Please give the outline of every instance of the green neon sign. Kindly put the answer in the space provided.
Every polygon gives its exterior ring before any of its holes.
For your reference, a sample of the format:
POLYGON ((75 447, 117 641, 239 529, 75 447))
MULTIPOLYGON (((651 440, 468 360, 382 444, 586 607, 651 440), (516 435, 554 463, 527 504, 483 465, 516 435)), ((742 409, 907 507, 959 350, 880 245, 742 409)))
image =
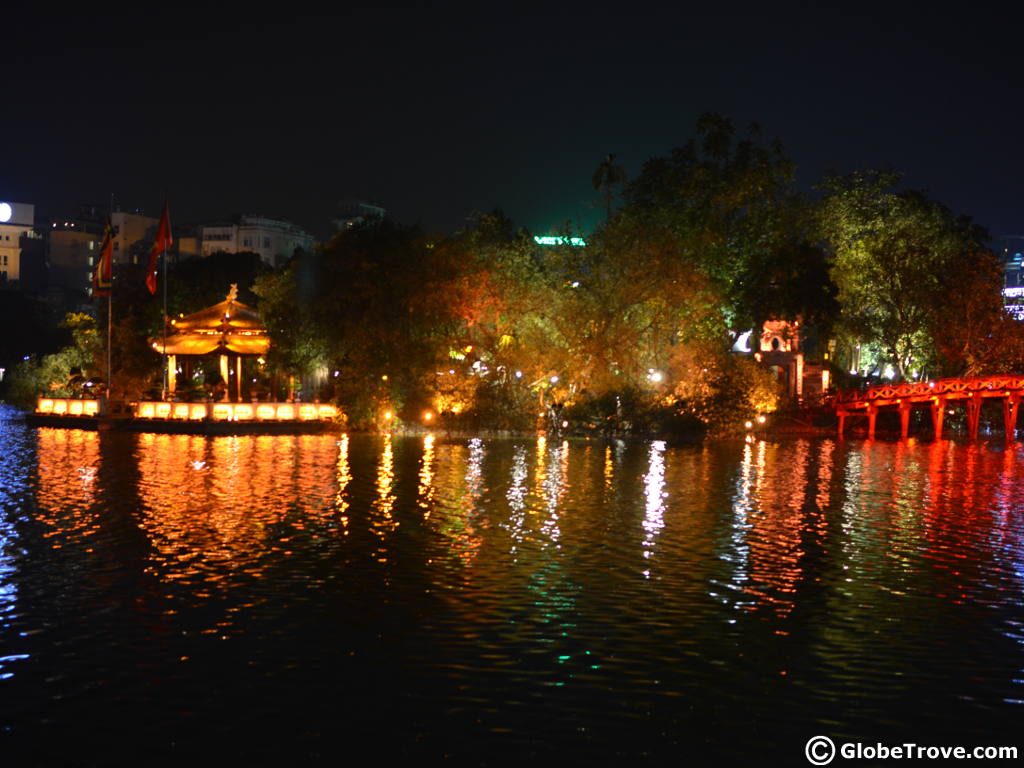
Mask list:
POLYGON ((577 247, 582 247, 586 245, 584 238, 580 237, 548 236, 534 236, 534 241, 539 245, 557 246, 558 245, 569 245, 577 247))

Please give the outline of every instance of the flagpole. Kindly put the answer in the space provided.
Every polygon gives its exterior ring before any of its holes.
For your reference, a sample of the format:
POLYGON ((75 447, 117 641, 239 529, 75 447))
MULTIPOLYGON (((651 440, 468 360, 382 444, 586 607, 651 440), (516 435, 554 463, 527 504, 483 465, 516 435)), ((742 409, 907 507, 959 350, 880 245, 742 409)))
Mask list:
MULTIPOLYGON (((107 393, 108 407, 113 395, 112 364, 112 302, 113 266, 111 257, 111 284, 108 293, 107 341, 107 393)), ((108 226, 110 226, 112 232, 112 218, 114 202, 114 195, 112 191, 111 195, 110 212, 108 219, 108 226)))
POLYGON ((146 283, 151 295, 155 295, 158 266, 156 260, 159 256, 163 256, 163 301, 162 364, 163 370, 161 399, 166 400, 171 392, 172 374, 168 367, 167 342, 168 310, 167 306, 168 298, 168 265, 169 249, 173 242, 170 229, 169 212, 165 189, 165 200, 148 263, 146 283))
MULTIPOLYGON (((163 394, 162 399, 166 400, 170 382, 170 371, 168 370, 166 346, 168 317, 167 312, 167 266, 168 250, 165 246, 162 256, 163 266, 163 358, 164 379, 163 394)), ((166 194, 165 196, 165 208, 166 206, 166 194)))

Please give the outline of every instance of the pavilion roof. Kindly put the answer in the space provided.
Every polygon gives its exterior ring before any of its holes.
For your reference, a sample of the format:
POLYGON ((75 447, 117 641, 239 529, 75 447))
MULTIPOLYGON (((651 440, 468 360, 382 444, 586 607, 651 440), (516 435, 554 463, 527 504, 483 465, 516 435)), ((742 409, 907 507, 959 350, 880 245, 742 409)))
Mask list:
POLYGON ((165 351, 163 338, 150 339, 152 347, 161 354, 182 355, 200 355, 230 352, 243 355, 263 355, 269 350, 270 342, 268 334, 260 321, 258 313, 255 309, 237 300, 237 285, 232 285, 231 290, 224 301, 194 313, 171 319, 168 329, 165 351))

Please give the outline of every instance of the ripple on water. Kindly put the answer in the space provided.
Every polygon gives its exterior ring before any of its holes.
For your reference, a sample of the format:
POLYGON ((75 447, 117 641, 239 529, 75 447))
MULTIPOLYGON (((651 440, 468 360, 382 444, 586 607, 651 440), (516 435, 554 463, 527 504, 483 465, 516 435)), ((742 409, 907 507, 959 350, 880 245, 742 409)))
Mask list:
POLYGON ((57 762, 70 736, 87 752, 108 735, 97 719, 131 725, 123 753, 143 743, 171 763, 213 739, 255 754, 329 754, 359 739, 408 755, 491 755, 674 756, 695 739, 737 756, 756 757, 764 728, 781 744, 823 729, 837 736, 922 738, 943 728, 961 738, 987 736, 1017 716, 1023 673, 1021 449, 998 451, 950 444, 815 441, 714 443, 685 449, 656 442, 449 439, 389 436, 218 437, 113 434, 37 429, 0 417, 0 642, 0 686, 7 686, 3 715, 25 739, 49 744, 57 762))

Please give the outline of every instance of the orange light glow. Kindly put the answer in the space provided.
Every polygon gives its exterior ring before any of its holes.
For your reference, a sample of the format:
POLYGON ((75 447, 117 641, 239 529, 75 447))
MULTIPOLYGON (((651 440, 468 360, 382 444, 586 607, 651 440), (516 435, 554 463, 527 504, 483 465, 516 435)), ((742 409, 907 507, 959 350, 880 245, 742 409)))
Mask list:
POLYGON ((68 405, 68 413, 71 415, 82 415, 83 411, 83 402, 79 400, 72 400, 68 405))
POLYGON ((275 415, 275 408, 271 405, 259 405, 256 410, 256 414, 259 419, 273 419, 275 415))
POLYGON ((227 420, 231 420, 233 415, 233 409, 231 404, 224 403, 213 404, 212 415, 212 419, 220 421, 227 420))
POLYGON ((234 420, 251 420, 253 417, 253 406, 246 404, 238 404, 234 406, 234 420))
POLYGON ((293 405, 281 405, 277 407, 277 418, 283 420, 291 420, 295 418, 295 413, 293 405))
POLYGON ((137 416, 141 418, 153 418, 155 414, 155 408, 153 403, 140 403, 137 413, 137 416))
POLYGON ((316 405, 310 404, 304 404, 299 406, 299 418, 303 420, 315 420, 317 417, 317 409, 316 405))
POLYGON ((188 419, 190 414, 189 404, 185 403, 175 403, 173 410, 173 417, 176 419, 188 419))

